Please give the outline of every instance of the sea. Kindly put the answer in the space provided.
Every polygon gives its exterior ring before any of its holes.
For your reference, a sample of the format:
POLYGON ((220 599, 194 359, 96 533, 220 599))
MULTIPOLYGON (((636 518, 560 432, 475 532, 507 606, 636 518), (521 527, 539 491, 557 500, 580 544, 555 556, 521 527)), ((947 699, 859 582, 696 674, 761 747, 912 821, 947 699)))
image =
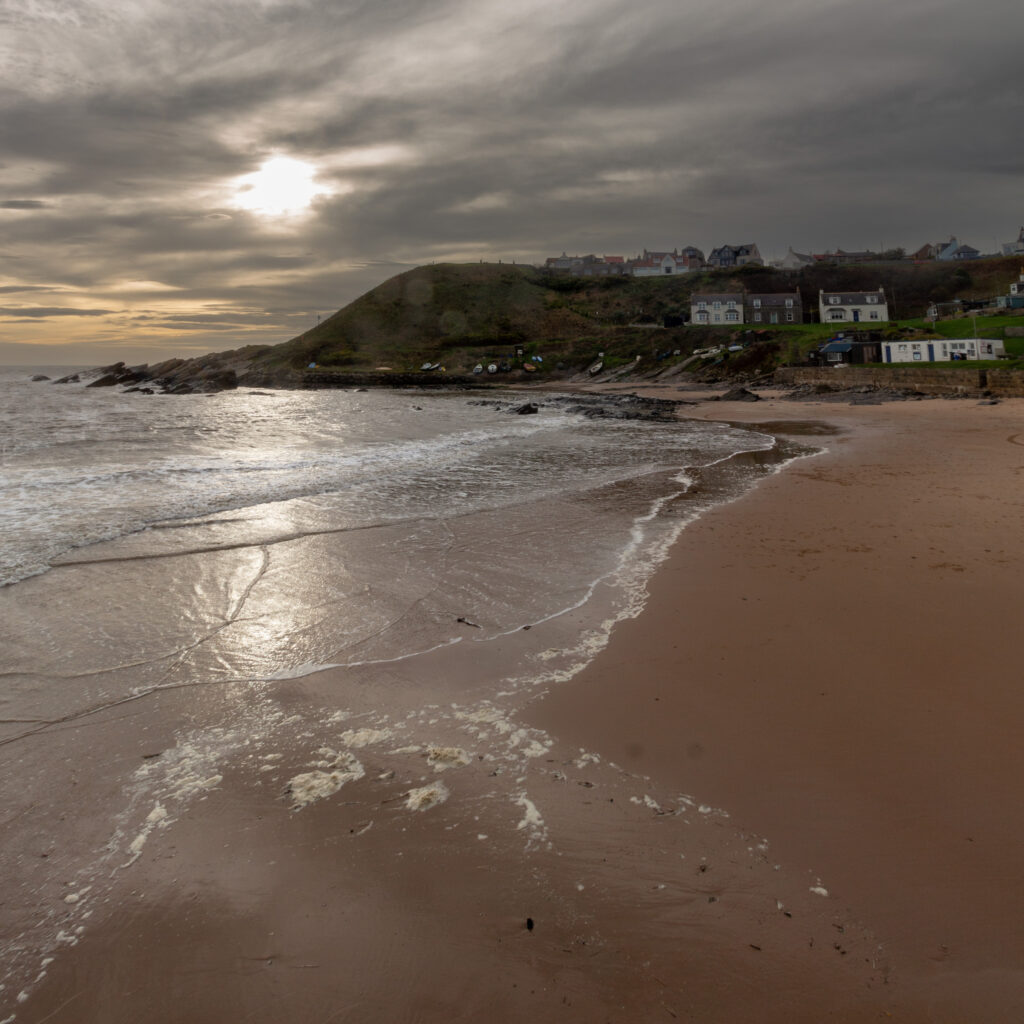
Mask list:
MULTIPOLYGON (((638 415, 636 402, 546 392, 239 389, 207 395, 155 395, 53 381, 75 369, 8 367, 0 370, 0 746, 7 838, 0 859, 8 899, 0 912, 0 960, 10 967, 0 995, 26 1001, 54 958, 88 936, 91 911, 195 802, 244 777, 269 800, 298 811, 366 778, 368 754, 386 763, 378 778, 402 775, 404 759, 426 757, 433 767, 463 767, 475 749, 480 763, 508 762, 510 779, 552 740, 517 725, 516 712, 528 698, 573 676, 601 651, 618 623, 643 611, 648 582, 685 526, 806 453, 762 430, 715 422, 638 415)), ((513 834, 535 844, 549 842, 542 811, 524 786, 508 783, 502 798, 517 811, 513 834)), ((411 814, 447 800, 455 786, 440 782, 403 791, 411 814)))

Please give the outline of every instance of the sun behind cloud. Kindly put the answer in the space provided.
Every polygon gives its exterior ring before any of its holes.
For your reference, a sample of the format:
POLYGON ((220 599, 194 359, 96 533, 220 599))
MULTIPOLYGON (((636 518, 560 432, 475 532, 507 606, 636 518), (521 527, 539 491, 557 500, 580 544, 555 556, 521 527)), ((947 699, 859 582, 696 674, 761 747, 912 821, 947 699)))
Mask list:
POLYGON ((265 161, 257 171, 236 180, 234 205, 266 217, 276 217, 300 214, 306 210, 317 196, 327 194, 329 190, 315 182, 316 168, 308 163, 288 156, 275 156, 265 161))

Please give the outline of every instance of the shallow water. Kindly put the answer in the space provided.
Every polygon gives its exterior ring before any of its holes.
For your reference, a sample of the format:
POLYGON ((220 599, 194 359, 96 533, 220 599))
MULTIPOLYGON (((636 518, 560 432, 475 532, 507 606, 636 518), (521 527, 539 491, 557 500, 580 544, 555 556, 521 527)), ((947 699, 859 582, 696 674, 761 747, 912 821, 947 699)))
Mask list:
POLYGON ((4 441, 0 512, 8 586, 1 589, 0 755, 4 759, 4 817, 15 822, 1 866, 12 891, 0 944, 22 977, 91 926, 77 900, 43 913, 40 893, 106 893, 191 806, 232 783, 297 809, 397 774, 415 781, 402 791, 402 805, 413 815, 460 794, 446 773, 485 772, 478 782, 510 809, 512 834, 537 848, 549 841, 543 815, 520 776, 551 740, 516 724, 515 713, 529 695, 573 674, 602 648, 615 623, 643 607, 646 582, 686 522, 741 492, 796 454, 766 433, 707 423, 588 419, 567 402, 543 398, 538 416, 514 416, 511 399, 483 403, 471 394, 234 392, 210 396, 146 396, 10 379, 0 386, 4 441))

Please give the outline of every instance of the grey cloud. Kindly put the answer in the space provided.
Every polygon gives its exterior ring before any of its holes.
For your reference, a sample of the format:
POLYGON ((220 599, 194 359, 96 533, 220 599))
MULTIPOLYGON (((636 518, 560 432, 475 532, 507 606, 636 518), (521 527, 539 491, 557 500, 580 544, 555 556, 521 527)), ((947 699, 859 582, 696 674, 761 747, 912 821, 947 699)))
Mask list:
POLYGON ((19 18, 6 27, 22 33, 20 73, 0 71, 1 188, 12 197, 0 209, 47 209, 46 216, 5 217, 4 242, 20 259, 6 264, 5 289, 73 289, 98 308, 126 303, 125 321, 188 331, 191 346, 205 329, 214 348, 262 335, 284 338, 410 263, 450 257, 539 259, 562 248, 630 254, 641 248, 756 240, 763 250, 917 244, 952 232, 985 250, 1017 233, 1024 148, 1016 127, 1024 120, 1024 95, 1009 84, 1018 61, 1017 8, 1006 0, 978 0, 968 7, 946 0, 780 0, 776 3, 649 0, 639 9, 599 0, 577 11, 527 1, 521 12, 492 0, 357 0, 163 5, 159 26, 142 6, 66 0, 82 27, 74 34, 19 18), (209 198, 216 184, 249 171, 273 149, 324 162, 324 180, 351 185, 351 193, 318 200, 305 223, 272 223, 209 198), (398 143, 408 146, 409 159, 359 169, 331 163, 346 150, 398 143), (106 290, 125 280, 155 281, 178 290, 159 298, 106 290))
POLYGON ((0 317, 17 317, 23 320, 58 317, 96 317, 108 315, 115 311, 107 309, 80 309, 60 307, 38 307, 30 308, 8 307, 0 307, 0 317))
POLYGON ((0 201, 0 209, 17 210, 30 210, 46 208, 49 204, 39 200, 16 199, 10 200, 0 201))

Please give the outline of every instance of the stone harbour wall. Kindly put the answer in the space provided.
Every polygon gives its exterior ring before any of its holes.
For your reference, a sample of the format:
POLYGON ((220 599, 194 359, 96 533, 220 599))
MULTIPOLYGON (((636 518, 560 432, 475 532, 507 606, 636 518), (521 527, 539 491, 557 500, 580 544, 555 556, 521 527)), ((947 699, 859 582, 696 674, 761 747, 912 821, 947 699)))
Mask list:
POLYGON ((774 382, 782 386, 823 385, 837 389, 851 387, 872 387, 911 390, 930 395, 952 395, 981 396, 990 394, 1002 397, 1024 397, 1024 371, 1007 369, 895 367, 879 368, 848 366, 841 369, 826 367, 783 367, 775 371, 774 382))

